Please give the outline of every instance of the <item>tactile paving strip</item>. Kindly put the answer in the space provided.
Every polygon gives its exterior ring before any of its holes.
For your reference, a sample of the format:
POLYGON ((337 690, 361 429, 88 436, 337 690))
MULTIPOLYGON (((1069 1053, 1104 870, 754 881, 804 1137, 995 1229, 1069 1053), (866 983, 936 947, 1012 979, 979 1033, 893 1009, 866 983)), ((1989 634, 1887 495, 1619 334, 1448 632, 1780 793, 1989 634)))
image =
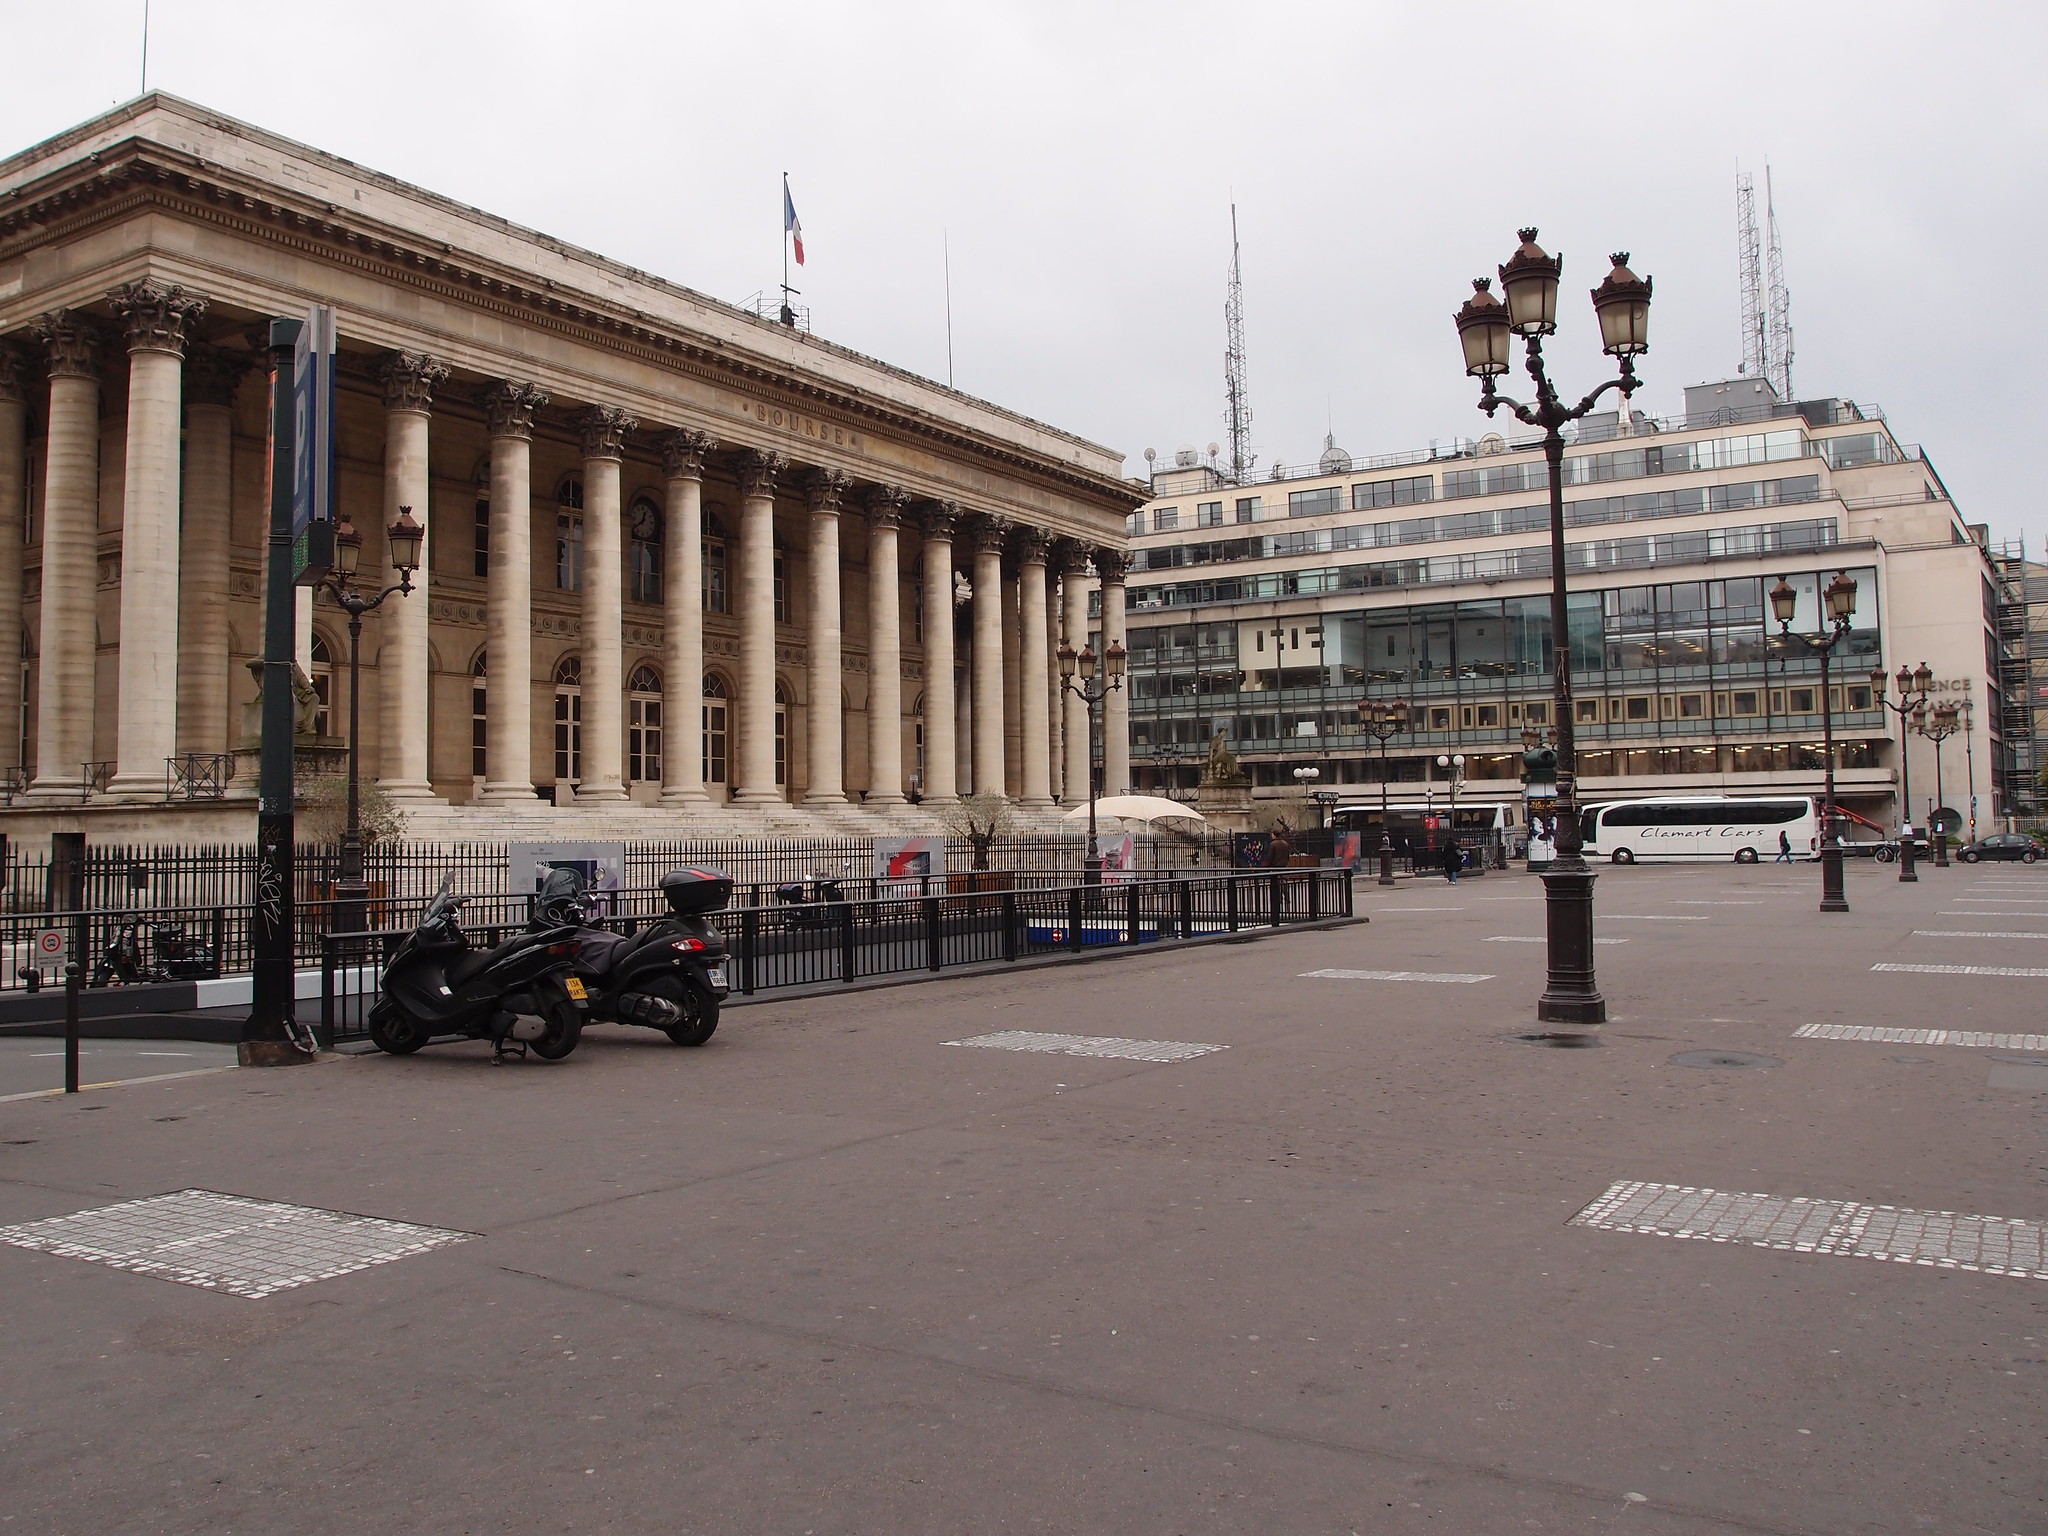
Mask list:
POLYGON ((252 1299, 418 1254, 475 1236, 467 1233, 192 1189, 0 1229, 0 1242, 252 1299))
POLYGON ((1786 1251, 1856 1257, 2048 1281, 2048 1256, 2043 1253, 2048 1227, 2033 1221, 1839 1201, 1728 1192, 1637 1181, 1618 1181, 1568 1223, 1607 1230, 1756 1246, 1786 1251))
POLYGON ((1795 1037, 1894 1044, 1945 1045, 2028 1051, 2048 1051, 2048 1034, 2002 1033, 1943 1029, 1808 1023, 1795 1030, 1795 1037))
POLYGON ((1180 1061, 1227 1049, 1224 1045, 1150 1040, 1139 1040, 1019 1031, 1007 1031, 943 1043, 952 1046, 965 1046, 1029 1052, 1161 1062, 1180 1061))

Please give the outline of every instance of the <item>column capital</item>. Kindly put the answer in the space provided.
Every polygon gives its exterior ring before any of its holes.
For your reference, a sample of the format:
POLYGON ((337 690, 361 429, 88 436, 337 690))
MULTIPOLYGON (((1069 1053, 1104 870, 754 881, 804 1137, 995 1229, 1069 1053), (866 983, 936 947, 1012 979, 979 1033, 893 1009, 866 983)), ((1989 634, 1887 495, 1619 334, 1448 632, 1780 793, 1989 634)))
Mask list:
POLYGON ((702 480, 704 457, 718 446, 717 439, 708 432, 689 428, 678 428, 665 433, 660 440, 664 474, 668 480, 702 480))
POLYGON ((993 554, 999 556, 1003 553, 1014 525, 1004 518, 991 514, 976 514, 972 521, 970 532, 977 554, 993 554))
POLYGON ((183 392, 186 406, 232 407, 239 384, 250 369, 252 361, 249 354, 232 351, 204 343, 195 343, 188 349, 183 372, 183 392))
POLYGON ((406 411, 422 414, 430 414, 434 389, 449 376, 449 364, 429 354, 400 350, 387 355, 378 365, 377 374, 383 388, 383 401, 387 411, 406 411))
POLYGON ((486 410, 489 434, 494 437, 531 438, 534 412, 549 402, 550 396, 547 390, 535 383, 500 380, 485 389, 483 402, 486 410))
POLYGON ((1124 551, 1101 546, 1091 552, 1092 561, 1103 586, 1123 586, 1129 555, 1124 551))
POLYGON ((15 341, 0 337, 0 402, 26 402, 28 395, 29 370, 27 354, 15 341))
POLYGON ((638 426, 638 419, 619 407, 591 405, 578 412, 574 420, 579 432, 581 456, 586 459, 622 459, 625 440, 638 426))
POLYGON ((47 312, 37 317, 30 327, 31 335, 46 348, 50 377, 77 377, 97 381, 100 376, 100 351, 104 336, 98 326, 77 311, 60 309, 47 312))
POLYGON ((1053 538, 1048 564, 1050 574, 1061 577, 1076 575, 1083 571, 1087 565, 1088 552, 1078 541, 1065 537, 1053 538))
POLYGON ((901 527, 909 494, 902 486, 890 484, 871 484, 863 488, 860 497, 861 504, 871 529, 889 528, 893 529, 901 527))
POLYGON ((738 455, 738 473, 743 499, 773 498, 777 477, 788 468, 788 455, 770 450, 747 448, 738 455))
POLYGON ((951 541, 956 537, 962 513, 958 502, 948 499, 924 501, 919 508, 919 518, 926 539, 951 541))
POLYGON ((1051 536, 1046 530, 1032 527, 1020 527, 1015 534, 1015 549, 1020 565, 1047 564, 1051 536))
POLYGON ((203 296, 187 293, 182 287, 146 278, 110 289, 107 296, 117 316, 125 322, 129 352, 158 351, 182 357, 187 346, 187 327, 194 324, 205 315, 209 301, 203 296))
POLYGON ((841 509, 841 504, 852 483, 852 477, 844 471, 819 466, 808 471, 804 478, 804 488, 808 507, 813 514, 837 515, 841 509))

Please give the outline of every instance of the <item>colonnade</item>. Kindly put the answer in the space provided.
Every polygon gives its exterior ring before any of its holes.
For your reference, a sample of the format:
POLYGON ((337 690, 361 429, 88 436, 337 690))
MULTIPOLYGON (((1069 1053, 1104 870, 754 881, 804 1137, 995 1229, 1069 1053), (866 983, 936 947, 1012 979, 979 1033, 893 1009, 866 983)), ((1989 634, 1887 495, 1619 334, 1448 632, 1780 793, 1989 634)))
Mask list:
MULTIPOLYGON (((785 798, 776 773, 775 505, 802 499, 809 573, 805 611, 807 805, 845 804, 841 559, 849 516, 864 522, 867 560, 866 804, 900 805, 914 786, 904 760, 903 532, 918 534, 924 800, 943 804, 973 790, 1006 794, 1033 808, 1084 795, 1090 760, 1087 708, 1061 692, 1052 657, 1063 637, 1079 650, 1090 634, 1088 567, 1101 577, 1103 642, 1123 637, 1122 555, 819 465, 681 425, 652 427, 664 481, 663 672, 668 693, 660 798, 675 807, 708 804, 698 695, 705 672, 702 482, 718 456, 739 487, 736 572, 738 643, 733 799, 755 805, 785 798), (965 673, 956 692, 957 561, 964 556, 971 600, 965 673)), ((107 354, 123 339, 129 355, 122 525, 117 763, 107 793, 139 801, 163 797, 167 757, 220 750, 228 731, 228 617, 233 389, 253 360, 194 340, 206 299, 145 278, 108 294, 120 331, 76 310, 46 313, 30 329, 47 371, 37 665, 36 762, 20 765, 33 798, 77 800, 93 749, 100 389, 107 354)), ((489 442, 484 801, 533 803, 533 436, 551 392, 539 382, 499 379, 479 391, 489 442)), ((432 796, 427 729, 433 518, 428 454, 436 393, 451 370, 432 355, 399 350, 379 362, 384 411, 383 524, 409 505, 428 529, 418 592, 380 611, 376 774, 396 799, 432 796)), ((592 403, 573 413, 583 474, 581 803, 626 799, 622 463, 641 422, 621 406, 592 403)), ((0 338, 0 541, 23 542, 32 351, 0 338)), ((19 562, 0 562, 0 735, 18 753, 24 573, 19 562)), ((1110 793, 1129 787, 1128 706, 1118 692, 1104 708, 1103 784, 1110 793)), ((396 580, 384 555, 364 577, 396 580)))

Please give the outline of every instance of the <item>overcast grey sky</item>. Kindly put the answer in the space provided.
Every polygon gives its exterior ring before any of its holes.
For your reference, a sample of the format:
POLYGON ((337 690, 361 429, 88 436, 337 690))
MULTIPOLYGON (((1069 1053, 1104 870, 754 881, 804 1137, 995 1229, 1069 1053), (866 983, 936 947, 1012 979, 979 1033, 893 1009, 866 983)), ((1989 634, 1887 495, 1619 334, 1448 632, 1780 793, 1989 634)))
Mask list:
MULTIPOLYGON (((1772 162, 1797 341, 1796 392, 1883 405, 1902 441, 1923 443, 1969 517, 2041 551, 2048 524, 2033 465, 2040 416, 2010 360, 2040 358, 2044 96, 2039 84, 2048 19, 2041 4, 1572 4, 732 3, 153 0, 149 83, 735 302, 779 281, 780 172, 789 171, 810 258, 799 279, 820 335, 942 380, 947 372, 941 237, 949 238, 958 387, 1139 456, 1222 439, 1222 308, 1233 196, 1242 234, 1255 446, 1263 465, 1312 459, 1328 422, 1354 455, 1393 452, 1483 430, 1449 320, 1469 281, 1504 259, 1523 220, 1566 257, 1567 288, 1553 370, 1576 392, 1604 377, 1586 293, 1619 247, 1658 285, 1642 409, 1675 414, 1685 385, 1733 374, 1738 359, 1734 173, 1772 162)), ((138 92, 142 0, 0 1, 13 69, 0 100, 0 147, 21 148, 138 92)))

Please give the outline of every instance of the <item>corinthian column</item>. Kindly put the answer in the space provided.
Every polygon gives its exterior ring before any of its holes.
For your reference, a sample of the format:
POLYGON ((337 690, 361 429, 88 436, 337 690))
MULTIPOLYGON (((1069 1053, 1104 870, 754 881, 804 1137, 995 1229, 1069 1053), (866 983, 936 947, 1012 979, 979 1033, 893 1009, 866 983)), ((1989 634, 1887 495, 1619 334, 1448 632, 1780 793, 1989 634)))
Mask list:
POLYGON ((739 803, 770 804, 784 797, 774 778, 775 624, 773 593, 773 501, 776 477, 789 465, 785 454, 749 449, 740 455, 739 470, 742 503, 738 582, 741 624, 738 715, 739 781, 733 799, 739 803))
MULTIPOLYGON (((393 799, 432 800, 427 720, 430 683, 431 544, 433 521, 430 511, 429 428, 434 388, 449 374, 447 364, 426 354, 401 351, 386 357, 380 370, 385 410, 385 525, 396 522, 401 507, 409 508, 425 530, 413 593, 388 598, 379 615, 383 641, 378 660, 380 710, 380 783, 393 799)), ((385 583, 396 584, 399 574, 387 569, 385 583)))
POLYGON ((1021 800, 1031 807, 1051 806, 1050 765, 1047 634, 1047 534, 1029 528, 1019 535, 1019 724, 1021 800))
MULTIPOLYGON (((1103 795, 1110 796, 1130 793, 1129 693, 1127 687, 1111 691, 1103 704, 1104 734, 1104 772, 1103 795)), ((1125 637, 1125 555, 1121 550, 1097 549, 1094 560, 1101 578, 1102 605, 1101 628, 1105 656, 1111 643, 1123 644, 1125 637)))
POLYGON ((805 488, 810 515, 808 650, 808 783, 805 799, 808 804, 843 804, 842 638, 839 522, 842 497, 852 481, 843 471, 818 467, 807 474, 805 488))
POLYGON ((123 511, 117 770, 108 791, 119 798, 160 800, 165 792, 166 761, 175 751, 178 652, 176 604, 166 599, 179 590, 179 480, 183 359, 188 328, 205 314, 207 300, 146 278, 111 290, 109 300, 126 327, 130 359, 123 511))
POLYGON ((702 777, 703 594, 701 489, 704 456, 717 446, 715 438, 701 431, 680 429, 666 433, 661 442, 666 490, 664 565, 664 681, 663 802, 671 804, 709 804, 702 777))
POLYGON ((1061 583, 1069 563, 1066 540, 1060 540, 1056 544, 1047 568, 1046 625, 1043 642, 1047 659, 1046 704, 1050 790, 1056 804, 1065 797, 1064 725, 1061 692, 1055 659, 1060 642, 1063 617, 1061 583))
MULTIPOLYGON (((27 356, 14 343, 0 339, 0 550, 19 551, 23 546, 26 505, 27 356)), ((0 559, 0 769, 21 770, 25 765, 22 735, 21 654, 23 594, 22 567, 19 559, 0 559)))
POLYGON ((1003 617, 1002 551, 1011 525, 1002 519, 987 515, 978 520, 975 537, 972 679, 974 706, 972 727, 974 792, 1002 796, 1006 791, 1004 742, 1003 617))
POLYGON ((196 345, 188 350, 184 371, 185 420, 180 541, 176 749, 179 754, 220 754, 230 750, 228 613, 232 508, 233 406, 236 389, 249 367, 249 355, 196 345))
POLYGON ((100 331, 75 311, 59 310, 40 316, 31 331, 48 351, 50 401, 47 432, 40 601, 37 719, 38 757, 33 794, 72 801, 80 793, 82 766, 93 752, 98 433, 100 331))
POLYGON ((950 501, 928 502, 923 509, 922 595, 923 713, 925 749, 923 800, 944 805, 958 799, 953 587, 953 538, 957 523, 958 505, 950 501))
MULTIPOLYGON (((1063 699, 1063 735, 1065 754, 1063 789, 1066 802, 1073 805, 1086 800, 1092 771, 1092 748, 1090 710, 1078 693, 1067 691, 1063 699)), ((1078 652, 1088 643, 1088 585, 1081 576, 1085 560, 1079 549, 1068 549, 1064 585, 1064 626, 1063 643, 1078 652)))
POLYGON ((638 420, 616 407, 590 406, 578 415, 584 475, 584 556, 582 606, 582 775, 576 801, 615 802, 627 799, 624 777, 623 578, 624 558, 621 511, 621 463, 625 438, 636 428, 638 420))
POLYGON ((549 394, 537 384, 500 380, 484 398, 491 443, 491 486, 486 628, 486 779, 480 798, 529 805, 535 800, 532 775, 531 534, 530 444, 533 413, 548 402, 549 394))
POLYGON ((895 485, 869 486, 864 499, 869 533, 868 758, 868 806, 903 804, 899 533, 907 492, 895 485))

